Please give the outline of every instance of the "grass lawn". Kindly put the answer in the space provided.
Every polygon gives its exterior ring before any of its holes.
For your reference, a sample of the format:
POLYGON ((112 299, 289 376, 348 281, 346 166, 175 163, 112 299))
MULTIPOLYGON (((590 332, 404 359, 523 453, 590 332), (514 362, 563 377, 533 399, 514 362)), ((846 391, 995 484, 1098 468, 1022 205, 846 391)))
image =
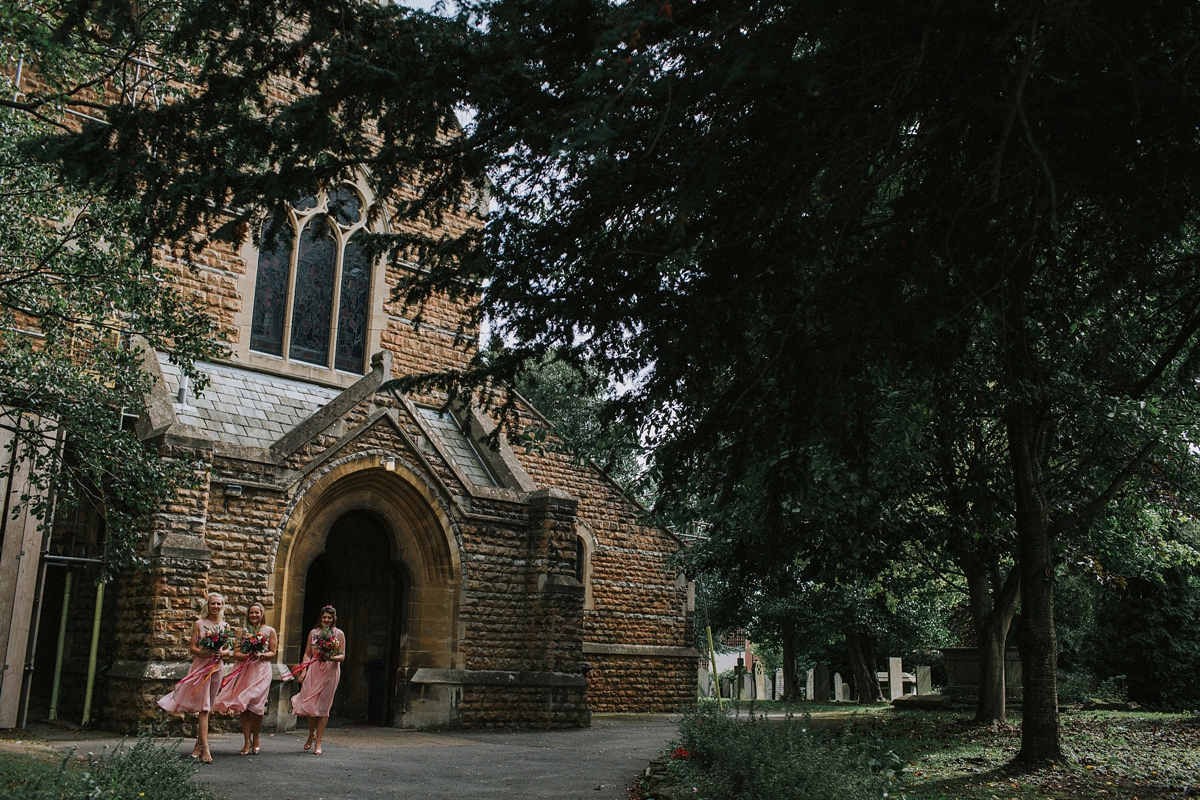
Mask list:
MULTIPOLYGON (((985 728, 974 724, 966 711, 951 712, 895 711, 889 706, 858 706, 843 704, 755 703, 753 712, 813 713, 812 729, 823 729, 828 737, 840 736, 848 723, 853 741, 862 746, 877 738, 904 761, 905 767, 889 796, 921 799, 962 798, 969 800, 1052 798, 1176 798, 1200 795, 1200 716, 1141 712, 1113 712, 1064 710, 1060 717, 1062 740, 1069 763, 1026 772, 1008 769, 1020 746, 1020 711, 1010 712, 1008 725, 985 728), (847 723, 840 720, 842 714, 851 714, 847 723)), ((752 708, 747 703, 737 706, 742 715, 752 708)))
POLYGON ((1137 712, 1065 711, 1060 718, 1063 744, 1069 763, 1022 773, 1006 768, 1020 748, 1019 713, 1011 714, 1009 725, 986 728, 975 726, 963 713, 937 712, 899 712, 888 710, 861 714, 850 723, 856 737, 877 736, 907 763, 893 796, 904 795, 916 798, 1110 798, 1177 798, 1200 793, 1200 717, 1137 712))

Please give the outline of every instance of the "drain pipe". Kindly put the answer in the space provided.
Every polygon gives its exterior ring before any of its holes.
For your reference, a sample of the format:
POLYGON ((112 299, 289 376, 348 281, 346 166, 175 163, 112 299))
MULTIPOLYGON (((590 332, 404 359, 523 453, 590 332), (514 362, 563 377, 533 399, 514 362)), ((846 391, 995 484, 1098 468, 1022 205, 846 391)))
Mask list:
POLYGON ((91 710, 94 690, 103 603, 106 583, 102 579, 97 582, 94 616, 90 651, 83 713, 81 725, 85 727, 91 722, 91 710))

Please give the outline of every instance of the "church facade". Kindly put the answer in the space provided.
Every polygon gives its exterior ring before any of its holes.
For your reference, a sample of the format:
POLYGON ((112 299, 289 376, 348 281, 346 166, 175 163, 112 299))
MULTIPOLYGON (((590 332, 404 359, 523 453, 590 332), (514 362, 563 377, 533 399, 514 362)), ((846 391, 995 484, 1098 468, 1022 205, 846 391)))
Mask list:
MULTIPOLYGON (((195 482, 155 516, 145 542, 146 569, 127 572, 110 585, 97 619, 103 618, 93 715, 103 727, 130 731, 149 725, 187 726, 191 721, 165 718, 154 702, 185 674, 190 660, 186 639, 209 591, 226 596, 228 620, 240 624, 249 603, 262 602, 281 639, 266 727, 291 728, 290 702, 296 684, 277 679, 299 656, 321 605, 333 604, 347 636, 347 656, 332 716, 350 721, 408 727, 580 726, 592 711, 673 711, 694 701, 699 656, 693 647, 693 588, 669 563, 679 544, 668 532, 639 523, 639 509, 603 473, 564 454, 487 441, 495 423, 477 404, 448 404, 443 396, 403 396, 384 385, 394 377, 465 365, 476 342, 464 302, 434 298, 419 321, 390 295, 403 273, 421 265, 366 257, 355 234, 391 225, 364 179, 317 190, 268 221, 242 248, 211 245, 193 267, 178 266, 180 289, 199 298, 218 321, 230 346, 228 360, 200 365, 210 384, 197 393, 163 352, 144 351, 144 368, 154 377, 155 393, 135 428, 145 443, 194 466, 195 482)), ((55 694, 60 719, 73 717, 95 603, 87 592, 62 593, 62 571, 53 571, 46 587, 31 704, 36 719, 47 701, 48 674, 55 665, 55 621, 63 619, 62 698, 55 694)), ((58 524, 50 547, 61 556, 79 539, 79 520, 58 524)), ((548 426, 535 410, 522 403, 519 426, 548 426)), ((467 210, 449 226, 476 224, 467 210)))

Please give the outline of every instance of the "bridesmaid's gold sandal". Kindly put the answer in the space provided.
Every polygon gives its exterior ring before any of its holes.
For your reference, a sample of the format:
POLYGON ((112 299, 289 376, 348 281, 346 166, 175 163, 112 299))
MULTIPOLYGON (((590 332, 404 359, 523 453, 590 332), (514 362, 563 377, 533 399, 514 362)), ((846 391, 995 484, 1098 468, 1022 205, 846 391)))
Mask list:
POLYGON ((213 759, 208 746, 206 744, 202 749, 201 761, 205 764, 209 764, 213 763, 213 759))

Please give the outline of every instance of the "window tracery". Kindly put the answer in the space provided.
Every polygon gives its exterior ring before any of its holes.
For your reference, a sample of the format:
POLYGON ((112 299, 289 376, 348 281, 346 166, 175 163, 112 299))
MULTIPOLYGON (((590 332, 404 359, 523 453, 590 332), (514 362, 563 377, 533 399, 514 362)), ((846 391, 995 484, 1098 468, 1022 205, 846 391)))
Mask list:
POLYGON ((260 232, 250 339, 250 350, 292 361, 360 374, 364 373, 372 266, 362 245, 361 234, 367 223, 369 207, 357 189, 349 184, 341 184, 331 190, 302 197, 266 220, 260 232))

